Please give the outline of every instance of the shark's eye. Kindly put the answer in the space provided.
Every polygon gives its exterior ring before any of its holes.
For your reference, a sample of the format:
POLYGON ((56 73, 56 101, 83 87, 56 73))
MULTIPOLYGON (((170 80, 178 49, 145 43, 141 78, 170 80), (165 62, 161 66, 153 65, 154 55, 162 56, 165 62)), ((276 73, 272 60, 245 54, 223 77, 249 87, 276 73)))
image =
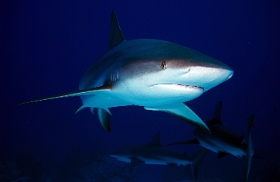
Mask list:
POLYGON ((162 61, 161 66, 161 68, 165 70, 167 67, 166 61, 162 61))

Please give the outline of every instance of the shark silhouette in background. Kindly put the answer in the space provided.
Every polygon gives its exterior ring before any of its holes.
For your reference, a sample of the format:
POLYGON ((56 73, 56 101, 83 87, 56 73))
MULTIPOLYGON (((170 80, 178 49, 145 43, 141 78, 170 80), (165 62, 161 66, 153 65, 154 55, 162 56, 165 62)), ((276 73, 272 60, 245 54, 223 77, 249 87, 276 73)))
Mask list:
POLYGON ((188 158, 186 155, 180 154, 172 150, 163 147, 160 142, 160 132, 158 132, 148 144, 137 145, 123 148, 112 153, 109 155, 119 160, 130 163, 130 167, 134 167, 139 164, 165 165, 174 166, 184 166, 191 165, 193 175, 195 179, 198 179, 198 166, 206 154, 208 150, 204 148, 200 149, 192 158, 188 158))
POLYGON ((232 155, 240 158, 247 155, 247 164, 245 178, 244 182, 248 180, 251 163, 252 155, 253 157, 254 152, 251 135, 251 128, 253 127, 253 123, 254 115, 250 116, 248 120, 248 142, 245 143, 244 136, 240 136, 235 133, 231 130, 223 125, 221 121, 222 100, 218 102, 214 115, 214 116, 211 120, 206 123, 212 134, 210 134, 201 130, 197 128, 194 131, 194 138, 196 139, 185 141, 172 143, 168 146, 182 144, 199 144, 204 147, 218 154, 219 159, 224 156, 228 155, 232 155))
POLYGON ((233 71, 229 66, 213 58, 192 49, 173 43, 167 41, 151 39, 145 39, 125 40, 118 23, 117 17, 113 9, 111 16, 110 39, 108 51, 92 64, 85 73, 80 82, 78 91, 76 91, 19 103, 12 106, 49 100, 76 96, 80 96, 83 105, 76 112, 89 107, 92 113, 97 109, 99 119, 102 125, 107 131, 111 131, 110 124, 110 113, 109 108, 114 107, 133 105, 142 106, 147 110, 160 111, 166 112, 177 116, 187 122, 209 133, 209 128, 184 102, 189 101, 198 97, 203 93, 218 85, 232 77, 233 71))

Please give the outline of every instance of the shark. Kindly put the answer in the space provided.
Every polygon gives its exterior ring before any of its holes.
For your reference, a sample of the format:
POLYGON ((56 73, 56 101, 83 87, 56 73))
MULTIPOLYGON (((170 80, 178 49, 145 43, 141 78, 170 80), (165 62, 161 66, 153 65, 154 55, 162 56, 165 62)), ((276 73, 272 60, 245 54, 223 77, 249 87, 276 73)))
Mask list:
POLYGON ((203 159, 206 154, 208 150, 204 148, 200 149, 199 151, 194 154, 192 158, 188 158, 185 154, 181 154, 174 151, 166 148, 161 145, 160 140, 160 132, 158 132, 152 139, 148 144, 144 144, 126 147, 118 150, 111 153, 110 156, 124 162, 130 163, 130 167, 132 168, 139 164, 161 165, 176 166, 184 166, 191 165, 193 175, 195 179, 198 179, 198 166, 203 159))
POLYGON ((203 147, 218 154, 218 159, 228 155, 232 155, 240 159, 244 156, 247 156, 247 160, 245 177, 244 181, 248 181, 248 178, 251 164, 251 160, 253 156, 254 152, 252 141, 251 133, 251 129, 253 126, 254 115, 251 115, 248 120, 248 139, 247 143, 244 139, 244 135, 240 136, 227 127, 223 125, 221 119, 222 101, 219 101, 217 105, 214 113, 214 117, 206 123, 212 134, 210 134, 201 130, 197 128, 194 131, 194 139, 180 142, 176 142, 169 144, 169 146, 173 145, 182 144, 199 144, 203 147))
POLYGON ((126 40, 121 30, 115 11, 112 9, 110 29, 110 39, 107 52, 97 59, 88 69, 81 78, 78 91, 74 91, 43 98, 23 102, 12 105, 13 106, 55 99, 71 97, 80 97, 82 102, 81 106, 76 113, 87 107, 93 114, 96 109, 101 125, 109 132, 111 131, 110 122, 110 108, 115 107, 135 105, 144 107, 147 110, 167 112, 178 117, 196 127, 198 127, 207 132, 211 132, 207 126, 198 115, 191 110, 184 102, 193 100, 212 88, 231 78, 234 72, 229 66, 213 58, 195 50, 168 41, 153 39, 142 39, 126 40))

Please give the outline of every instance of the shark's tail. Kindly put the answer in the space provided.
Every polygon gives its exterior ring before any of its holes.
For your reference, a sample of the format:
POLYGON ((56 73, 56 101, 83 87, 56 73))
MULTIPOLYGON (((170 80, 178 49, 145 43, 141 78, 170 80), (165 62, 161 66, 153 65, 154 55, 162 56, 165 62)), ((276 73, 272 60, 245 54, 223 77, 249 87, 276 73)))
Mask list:
POLYGON ((194 155, 191 159, 192 163, 192 172, 194 176, 194 177, 197 181, 198 177, 198 166, 206 154, 208 150, 204 148, 201 149, 195 154, 194 155))
POLYGON ((254 153, 253 145, 252 142, 251 133, 251 129, 253 126, 254 115, 251 115, 248 120, 248 138, 247 153, 247 163, 245 176, 244 181, 247 182, 248 180, 249 173, 251 164, 251 160, 254 153))

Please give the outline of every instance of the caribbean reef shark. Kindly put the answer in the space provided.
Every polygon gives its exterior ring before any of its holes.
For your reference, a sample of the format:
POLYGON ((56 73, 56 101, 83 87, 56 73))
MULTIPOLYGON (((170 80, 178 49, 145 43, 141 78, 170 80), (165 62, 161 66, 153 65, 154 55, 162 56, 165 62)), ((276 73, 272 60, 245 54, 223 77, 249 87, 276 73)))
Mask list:
POLYGON ((198 97, 203 93, 207 91, 232 77, 233 71, 230 67, 223 63, 202 53, 180 45, 166 41, 151 39, 145 39, 125 40, 119 25, 117 17, 113 10, 111 15, 110 36, 108 51, 92 64, 85 73, 80 82, 78 91, 71 92, 15 104, 18 105, 42 101, 76 96, 80 96, 82 101, 82 105, 77 112, 85 108, 90 108, 91 112, 96 108, 100 122, 107 131, 110 131, 110 113, 109 108, 115 107, 132 105, 143 106, 148 110, 167 112, 177 116, 189 123, 204 130, 209 132, 208 126, 183 102, 189 101, 198 97))
POLYGON ((247 155, 247 164, 245 178, 244 182, 248 180, 249 172, 251 163, 251 159, 254 153, 251 136, 251 127, 253 127, 253 123, 254 115, 250 116, 248 120, 248 142, 245 142, 243 136, 239 136, 231 130, 223 125, 221 121, 221 117, 222 101, 217 104, 214 116, 211 120, 206 123, 212 134, 210 134, 201 130, 197 128, 194 131, 194 135, 195 139, 186 141, 173 143, 168 145, 187 144, 199 144, 204 147, 218 154, 218 158, 228 155, 232 155, 240 158, 247 155))
POLYGON ((198 166, 206 154, 208 150, 204 148, 200 149, 192 158, 188 158, 187 156, 163 147, 160 142, 160 132, 158 132, 148 144, 138 145, 123 148, 112 153, 109 155, 119 160, 130 163, 130 167, 134 167, 139 164, 152 164, 156 165, 183 166, 191 165, 193 174, 195 179, 199 178, 198 177, 198 171, 197 173, 198 166))

